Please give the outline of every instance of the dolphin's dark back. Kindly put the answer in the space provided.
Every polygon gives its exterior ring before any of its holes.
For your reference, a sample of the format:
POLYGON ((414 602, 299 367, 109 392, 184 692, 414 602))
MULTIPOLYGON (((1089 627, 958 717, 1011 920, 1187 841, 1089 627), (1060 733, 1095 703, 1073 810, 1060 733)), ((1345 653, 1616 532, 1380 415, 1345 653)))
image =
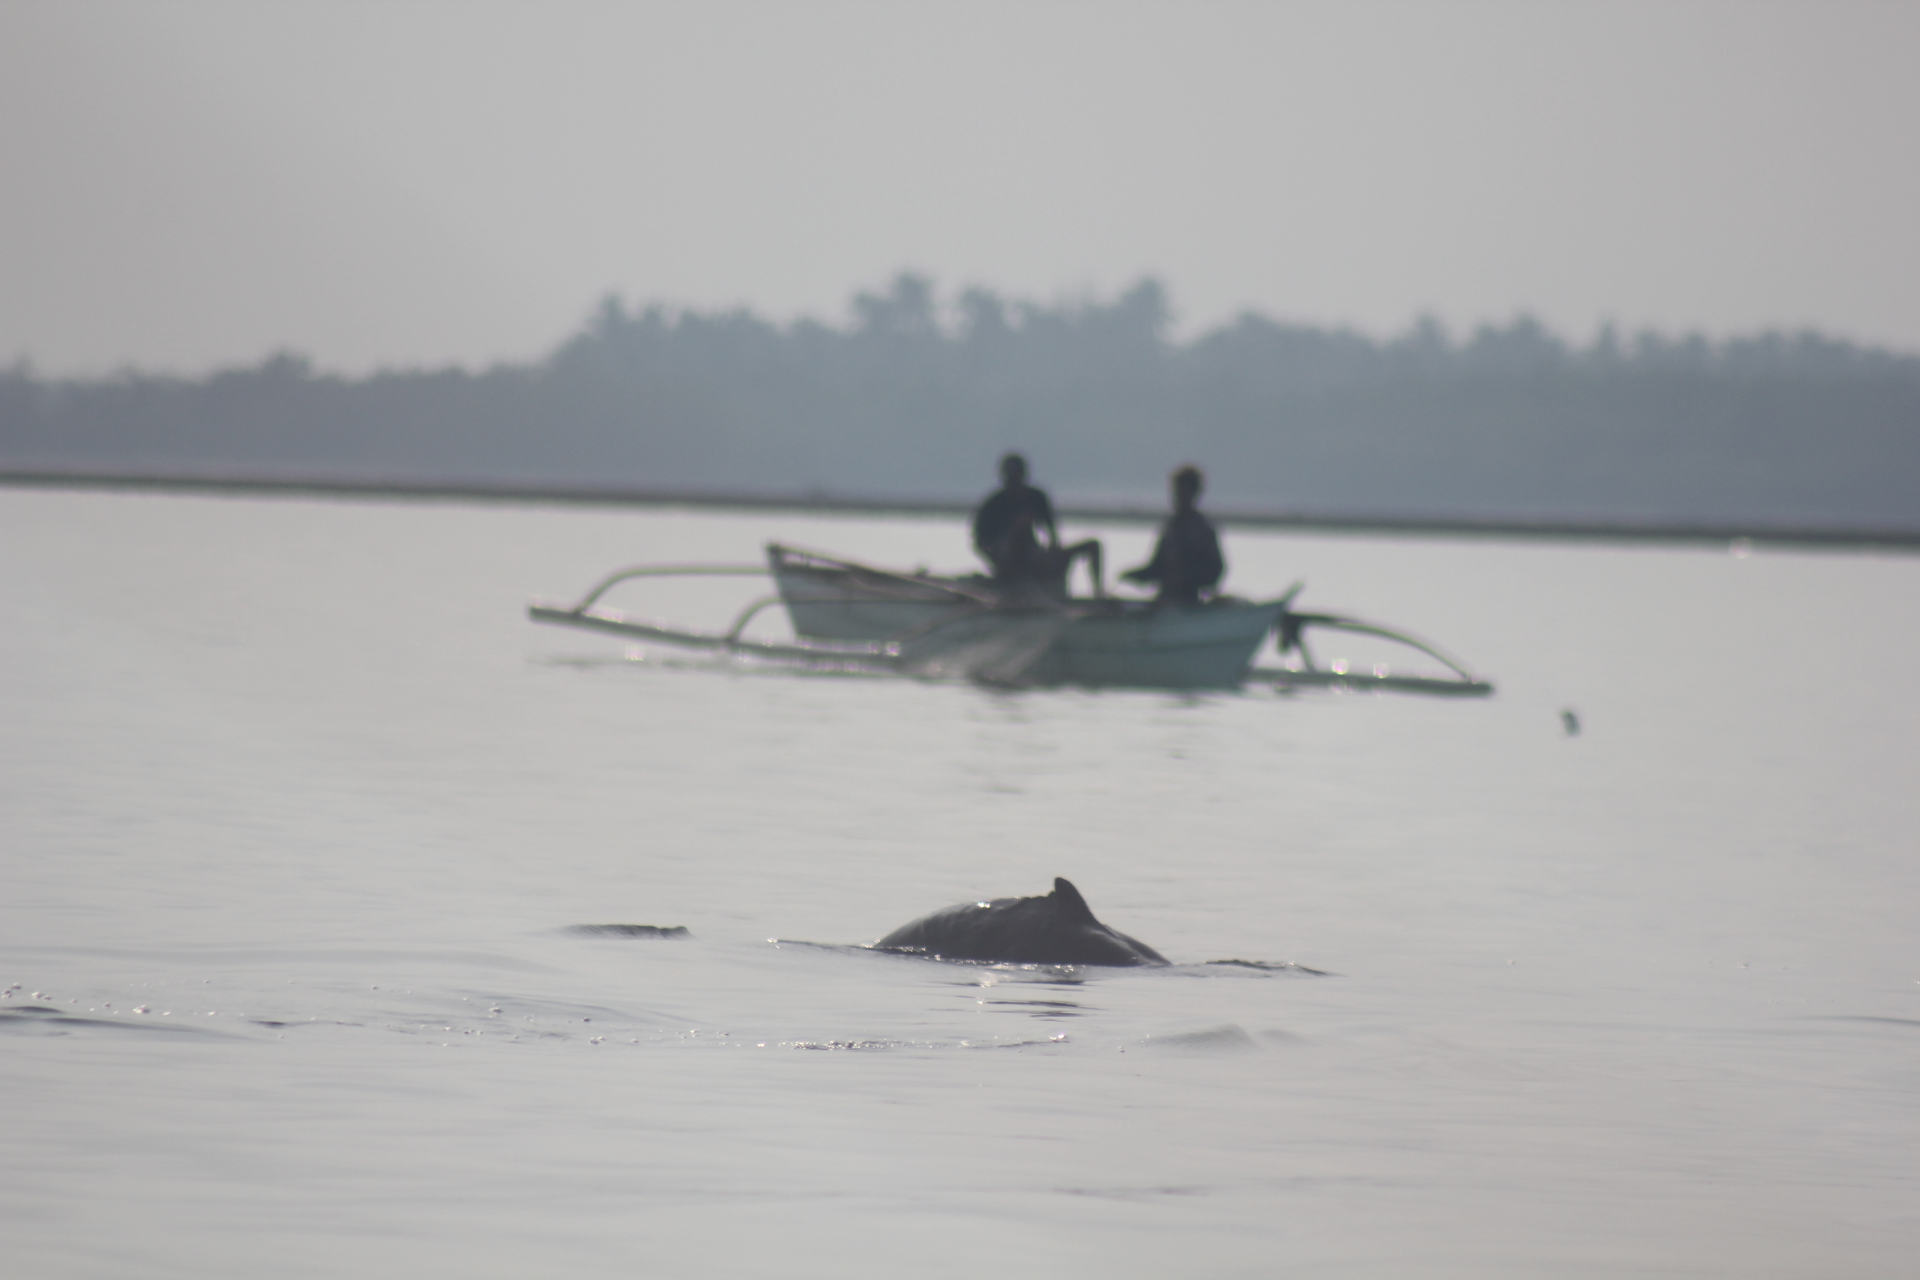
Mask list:
POLYGON ((966 903, 940 911, 897 929, 873 945, 881 949, 916 952, 946 959, 1048 964, 1163 965, 1169 963, 1156 950, 1097 921, 1080 892, 1065 878, 1056 878, 1051 895, 966 903))

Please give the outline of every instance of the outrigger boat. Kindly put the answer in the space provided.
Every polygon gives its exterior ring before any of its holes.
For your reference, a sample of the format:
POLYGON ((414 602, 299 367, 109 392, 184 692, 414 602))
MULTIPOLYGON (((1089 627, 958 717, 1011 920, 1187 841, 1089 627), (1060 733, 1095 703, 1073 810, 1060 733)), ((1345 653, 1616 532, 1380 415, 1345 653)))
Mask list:
POLYGON ((924 676, 956 676, 999 685, 1226 689, 1257 681, 1282 688, 1339 687, 1473 695, 1491 694, 1492 686, 1433 645, 1403 632, 1344 616, 1293 610, 1298 584, 1281 597, 1260 602, 1222 596, 1194 608, 1107 597, 1074 599, 1042 592, 1008 592, 982 576, 948 576, 891 570, 770 543, 766 565, 662 565, 625 568, 602 578, 574 606, 531 604, 532 620, 651 641, 794 662, 886 670, 924 676), (724 632, 694 631, 648 622, 599 605, 616 585, 638 579, 687 576, 770 576, 777 592, 749 603, 724 632), (1309 628, 1369 635, 1411 649, 1440 664, 1445 675, 1408 674, 1379 663, 1361 669, 1342 662, 1319 665, 1305 640, 1309 628), (749 625, 772 606, 785 605, 795 635, 791 643, 747 639, 749 625), (1269 634, 1286 664, 1257 667, 1254 656, 1269 634))

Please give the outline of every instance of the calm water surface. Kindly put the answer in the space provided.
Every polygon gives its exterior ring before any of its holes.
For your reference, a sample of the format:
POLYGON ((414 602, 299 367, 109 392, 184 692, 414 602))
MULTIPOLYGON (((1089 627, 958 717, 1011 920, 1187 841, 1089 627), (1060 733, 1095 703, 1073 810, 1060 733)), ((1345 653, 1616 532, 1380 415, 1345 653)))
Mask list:
MULTIPOLYGON (((964 531, 942 521, 0 492, 6 717, 0 723, 1 1222, 11 1276, 733 1275, 1847 1276, 1904 1275, 1920 1245, 1920 857, 1912 743, 1920 699, 1920 559, 1447 543, 1227 532, 1231 585, 1257 595, 1306 579, 1305 603, 1412 626, 1470 659, 1500 685, 1488 702, 1335 694, 997 693, 964 685, 773 670, 530 625, 529 598, 570 598, 622 562, 754 559, 768 537, 898 564, 964 565, 964 531), (1070 875, 1103 918, 1184 963, 1156 972, 958 966, 800 943, 856 944, 956 900, 1042 892, 1070 875), (688 926, 683 941, 581 935, 569 927, 611 921, 688 926), (1309 965, 1330 975, 1198 965, 1227 958, 1309 965)), ((640 613, 721 626, 756 588, 738 580, 642 587, 615 603, 640 613)), ((1149 530, 1104 528, 1112 564, 1144 559, 1149 530)))

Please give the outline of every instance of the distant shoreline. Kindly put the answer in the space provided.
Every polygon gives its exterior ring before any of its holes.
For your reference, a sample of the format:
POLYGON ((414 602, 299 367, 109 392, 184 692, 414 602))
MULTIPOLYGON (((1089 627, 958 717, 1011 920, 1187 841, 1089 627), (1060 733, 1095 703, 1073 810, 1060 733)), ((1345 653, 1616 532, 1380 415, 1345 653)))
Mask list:
MULTIPOLYGON (((433 501, 494 502, 546 505, 662 506, 880 515, 964 515, 972 511, 970 501, 824 494, 773 494, 473 481, 431 482, 341 478, 182 475, 20 470, 0 470, 0 486, 21 488, 433 501)), ((1361 515, 1213 508, 1211 513, 1222 524, 1238 527, 1389 536, 1701 545, 1745 543, 1753 546, 1920 552, 1920 529, 1703 522, 1361 515)), ((1061 503, 1061 514, 1088 521, 1156 523, 1165 513, 1153 506, 1061 503)))

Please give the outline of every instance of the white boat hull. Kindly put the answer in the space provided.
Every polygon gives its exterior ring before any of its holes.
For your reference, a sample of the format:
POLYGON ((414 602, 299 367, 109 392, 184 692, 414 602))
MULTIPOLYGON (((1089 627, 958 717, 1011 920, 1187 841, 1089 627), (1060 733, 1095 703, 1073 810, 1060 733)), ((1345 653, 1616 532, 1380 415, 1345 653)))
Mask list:
POLYGON ((796 562, 780 548, 768 549, 772 575, 797 636, 816 640, 871 643, 909 634, 982 607, 977 596, 964 595, 935 579, 901 578, 875 582, 849 570, 796 562))
POLYGON ((1017 684, 1208 688, 1236 688, 1285 606, 1282 602, 1221 601, 1192 608, 1110 600, 1038 600, 1023 604, 996 598, 983 580, 880 574, 776 546, 768 548, 770 568, 797 635, 812 640, 882 644, 897 651, 906 669, 1017 684))
POLYGON ((1239 686, 1262 642, 1267 639, 1283 607, 1281 603, 1220 602, 1193 608, 1151 606, 1114 616, 1094 615, 1075 619, 1035 663, 1030 676, 1036 684, 1125 685, 1180 688, 1227 688, 1239 686))

